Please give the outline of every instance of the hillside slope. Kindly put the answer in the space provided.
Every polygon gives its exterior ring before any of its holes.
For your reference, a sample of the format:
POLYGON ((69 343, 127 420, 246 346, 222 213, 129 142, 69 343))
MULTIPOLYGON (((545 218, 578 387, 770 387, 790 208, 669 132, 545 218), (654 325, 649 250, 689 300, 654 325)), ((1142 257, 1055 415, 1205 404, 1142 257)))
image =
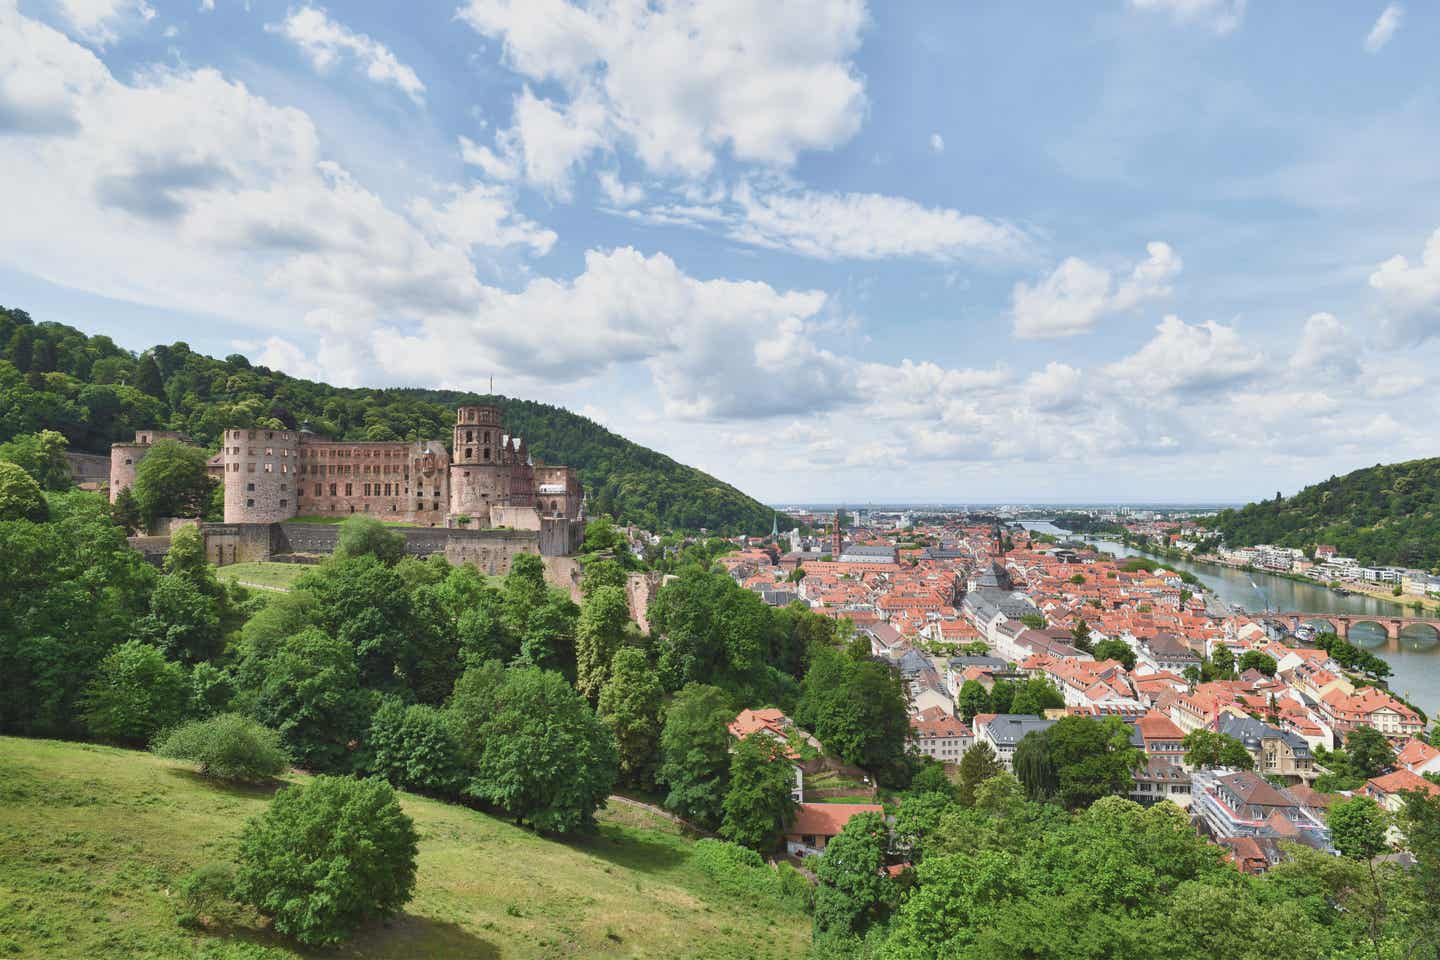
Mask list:
POLYGON ((1364 563, 1431 569, 1440 564, 1440 457, 1361 469, 1308 487, 1293 496, 1250 504, 1240 509, 1223 511, 1216 521, 1228 545, 1239 546, 1267 543, 1306 549, 1318 544, 1333 544, 1341 555, 1352 556, 1364 563))
POLYGON ((599 836, 569 844, 545 839, 478 812, 408 795, 401 797, 421 836, 416 897, 391 925, 371 927, 337 950, 302 953, 252 919, 227 929, 195 932, 177 925, 176 884, 190 869, 231 856, 243 820, 262 809, 270 795, 264 790, 220 786, 196 776, 188 767, 141 753, 85 744, 0 738, 0 957, 119 957, 275 960, 299 956, 388 958, 673 957, 735 958, 804 956, 809 943, 809 918, 801 911, 761 897, 746 902, 724 893, 705 877, 692 860, 693 843, 661 829, 663 820, 632 827, 603 812, 599 836))
POLYGON ((341 388, 296 378, 256 365, 237 353, 221 360, 195 353, 185 343, 157 346, 138 356, 118 348, 107 336, 92 336, 62 324, 34 323, 22 310, 0 308, 0 441, 45 427, 62 432, 76 449, 105 453, 113 440, 131 438, 137 428, 158 427, 184 431, 201 443, 215 448, 225 427, 267 424, 292 428, 307 420, 315 430, 343 439, 385 440, 421 437, 449 440, 455 407, 463 403, 495 403, 503 408, 508 430, 525 437, 534 457, 575 467, 590 496, 591 510, 654 529, 674 528, 759 533, 770 530, 772 511, 727 483, 617 435, 589 419, 560 408, 530 401, 447 390, 341 388))

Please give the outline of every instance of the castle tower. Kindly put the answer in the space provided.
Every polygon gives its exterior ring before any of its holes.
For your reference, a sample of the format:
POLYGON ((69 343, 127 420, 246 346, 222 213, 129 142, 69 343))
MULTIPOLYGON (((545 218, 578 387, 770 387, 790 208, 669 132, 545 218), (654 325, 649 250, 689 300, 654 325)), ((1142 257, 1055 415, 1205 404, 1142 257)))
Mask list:
POLYGON ((470 517, 475 526, 489 526, 491 507, 505 499, 502 465, 506 458, 502 415, 499 408, 491 405, 461 406, 457 409, 450 468, 450 516, 455 517, 470 517))
POLYGON ((224 517, 226 523, 268 523, 284 521, 296 517, 302 480, 300 466, 300 434, 290 430, 233 429, 225 431, 221 453, 224 472, 224 517))

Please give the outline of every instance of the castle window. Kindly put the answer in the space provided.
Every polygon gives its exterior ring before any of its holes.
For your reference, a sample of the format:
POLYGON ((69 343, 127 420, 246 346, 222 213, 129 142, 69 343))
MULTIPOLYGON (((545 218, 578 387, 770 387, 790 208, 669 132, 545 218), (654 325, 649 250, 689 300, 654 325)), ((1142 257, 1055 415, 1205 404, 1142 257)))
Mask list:
POLYGON ((473 458, 473 448, 468 448, 468 446, 465 450, 465 456, 467 460, 473 458))
POLYGON ((329 486, 329 495, 333 497, 337 495, 337 484, 332 482, 329 486))
MULTIPOLYGON (((349 483, 345 483, 345 496, 353 496, 353 484, 349 483)), ((353 513, 353 506, 352 511, 353 513)))
POLYGON ((288 499, 281 499, 279 502, 279 506, 283 508, 288 505, 288 499))
POLYGON ((249 473, 255 473, 256 464, 254 462, 250 462, 246 464, 248 474, 249 473))
POLYGON ((490 456, 491 452, 489 448, 485 448, 484 453, 484 460, 488 461, 491 457, 490 456))
POLYGON ((423 502, 417 502, 417 511, 424 511, 424 506, 423 502))
POLYGON ((280 490, 283 492, 287 491, 288 487, 288 485, 283 483, 280 486, 280 490))
POLYGON ((473 431, 467 430, 466 433, 466 443, 473 443, 473 431))
POLYGON ((322 495, 322 486, 319 482, 314 485, 314 496, 319 497, 322 495))
POLYGON ((273 431, 267 431, 265 434, 265 440, 273 440, 273 431))
POLYGON ((131 465, 133 464, 133 460, 128 458, 124 461, 125 465, 131 465))
POLYGON ((246 504, 247 507, 254 507, 255 503, 254 499, 247 499, 246 504))
POLYGON ((247 484, 247 492, 254 492, 255 486, 253 482, 247 484))
POLYGON ((256 431, 251 430, 247 432, 247 438, 251 440, 256 439, 256 431))
POLYGON ((272 457, 274 454, 273 447, 266 447, 264 452, 266 457, 272 457))
POLYGON ((368 483, 363 483, 363 496, 369 496, 371 491, 371 485, 368 483))

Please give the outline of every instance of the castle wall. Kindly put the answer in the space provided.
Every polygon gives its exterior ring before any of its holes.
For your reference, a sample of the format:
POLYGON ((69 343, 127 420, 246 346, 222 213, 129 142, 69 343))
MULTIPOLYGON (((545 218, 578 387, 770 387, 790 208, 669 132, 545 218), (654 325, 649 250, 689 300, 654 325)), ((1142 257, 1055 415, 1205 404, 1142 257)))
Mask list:
POLYGON ((73 484, 86 489, 98 489, 109 480, 113 466, 113 457, 69 451, 63 453, 73 484))
POLYGON ((256 562, 269 560, 278 553, 283 552, 279 526, 270 524, 218 524, 210 523, 201 525, 206 555, 210 562, 220 566, 241 562, 256 562))
POLYGON ((300 434, 290 430, 239 429, 226 431, 223 439, 222 460, 225 470, 224 497, 225 523, 274 523, 294 517, 298 509, 300 474, 300 434))
POLYGON ((533 507, 502 505, 497 504, 490 507, 490 526, 495 527, 501 527, 518 530, 539 531, 541 527, 541 517, 533 507))

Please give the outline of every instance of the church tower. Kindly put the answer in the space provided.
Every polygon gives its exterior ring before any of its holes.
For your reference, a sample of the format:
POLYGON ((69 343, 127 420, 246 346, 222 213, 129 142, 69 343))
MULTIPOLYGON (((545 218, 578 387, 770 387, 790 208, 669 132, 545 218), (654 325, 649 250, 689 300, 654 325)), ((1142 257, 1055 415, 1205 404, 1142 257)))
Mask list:
POLYGON ((843 535, 841 527, 841 516, 843 512, 843 508, 837 508, 833 521, 832 532, 832 548, 831 552, 832 560, 839 561, 843 550, 843 535))

